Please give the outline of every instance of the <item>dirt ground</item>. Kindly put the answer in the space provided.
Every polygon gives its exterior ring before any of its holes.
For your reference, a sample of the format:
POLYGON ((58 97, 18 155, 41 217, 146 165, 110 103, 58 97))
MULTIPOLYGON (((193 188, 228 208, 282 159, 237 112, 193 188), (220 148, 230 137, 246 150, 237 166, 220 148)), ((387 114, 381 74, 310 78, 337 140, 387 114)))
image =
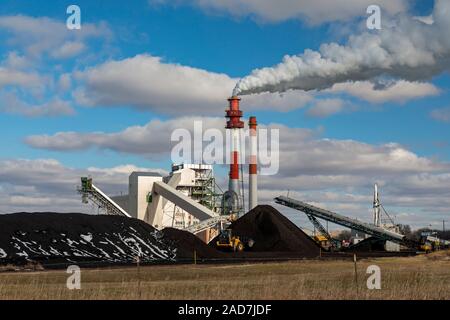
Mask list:
POLYGON ((200 300, 207 299, 446 299, 450 299, 450 251, 412 257, 382 258, 357 261, 357 285, 355 276, 353 261, 331 260, 307 260, 271 263, 216 265, 189 265, 155 266, 97 269, 81 269, 81 290, 69 290, 66 286, 68 275, 65 270, 32 272, 0 272, 0 299, 196 299, 200 300), (377 265, 381 272, 381 289, 368 290, 366 282, 369 276, 366 272, 369 265, 377 265))

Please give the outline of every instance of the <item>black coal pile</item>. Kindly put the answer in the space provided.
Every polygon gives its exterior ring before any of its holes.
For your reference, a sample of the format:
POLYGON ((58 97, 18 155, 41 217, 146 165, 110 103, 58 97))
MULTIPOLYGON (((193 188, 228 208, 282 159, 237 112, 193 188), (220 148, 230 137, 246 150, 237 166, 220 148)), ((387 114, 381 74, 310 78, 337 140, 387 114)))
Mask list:
MULTIPOLYGON (((268 205, 259 205, 231 224, 231 228, 233 234, 242 238, 250 238, 254 241, 254 245, 250 249, 252 256, 257 256, 256 253, 261 254, 270 252, 273 257, 281 256, 285 257, 288 253, 293 256, 298 257, 312 258, 320 255, 320 247, 307 235, 287 218, 274 208, 268 205)), ((215 239, 210 244, 215 246, 215 239)))
POLYGON ((345 251, 356 252, 371 252, 375 251, 380 252, 386 251, 385 249, 385 245, 386 241, 385 240, 373 237, 369 237, 357 243, 352 245, 345 249, 345 251))
POLYGON ((219 259, 228 257, 223 253, 208 245, 192 233, 185 231, 177 229, 171 228, 166 228, 162 230, 163 235, 163 239, 168 243, 177 248, 176 256, 178 261, 187 260, 194 260, 194 251, 196 258, 203 259, 219 259))
POLYGON ((91 215, 76 213, 17 213, 13 214, 0 215, 0 263, 23 264, 33 261, 45 265, 75 263, 95 263, 118 264, 133 263, 138 255, 143 263, 176 261, 176 248, 164 240, 162 233, 140 220, 117 216, 91 215))

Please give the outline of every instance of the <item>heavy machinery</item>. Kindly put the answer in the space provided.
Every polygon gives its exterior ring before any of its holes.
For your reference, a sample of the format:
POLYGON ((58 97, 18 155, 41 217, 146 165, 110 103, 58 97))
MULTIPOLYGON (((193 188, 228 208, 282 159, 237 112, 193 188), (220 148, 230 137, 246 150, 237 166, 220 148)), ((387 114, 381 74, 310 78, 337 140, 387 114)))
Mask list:
POLYGON ((420 241, 420 245, 419 249, 422 251, 426 252, 426 253, 438 250, 444 249, 449 246, 449 241, 441 239, 437 237, 436 236, 436 232, 429 231, 425 231, 421 233, 420 241))
POLYGON ((219 249, 232 250, 235 252, 242 252, 247 248, 251 248, 255 242, 251 239, 245 239, 244 237, 234 236, 231 229, 223 229, 219 235, 215 246, 219 249))

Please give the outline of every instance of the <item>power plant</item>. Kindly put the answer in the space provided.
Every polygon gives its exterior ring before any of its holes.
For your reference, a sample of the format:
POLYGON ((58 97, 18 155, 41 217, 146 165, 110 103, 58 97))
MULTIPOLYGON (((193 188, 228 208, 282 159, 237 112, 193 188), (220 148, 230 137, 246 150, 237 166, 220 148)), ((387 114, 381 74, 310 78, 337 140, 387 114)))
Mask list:
MULTIPOLYGON (((158 173, 148 172, 133 172, 129 177, 128 194, 114 197, 109 197, 94 184, 91 178, 83 177, 79 190, 84 202, 91 200, 108 214, 122 215, 139 219, 159 230, 174 228, 187 231, 194 234, 206 243, 217 237, 217 247, 228 247, 241 251, 255 242, 233 234, 232 226, 234 222, 245 214, 244 165, 242 148, 241 144, 245 125, 242 119, 243 113, 240 107, 240 98, 234 95, 228 99, 228 106, 225 112, 226 123, 225 128, 231 137, 230 158, 228 177, 228 189, 224 193, 217 184, 212 165, 183 163, 173 164, 169 175, 164 177, 158 173)), ((350 245, 355 246, 359 243, 380 244, 383 250, 389 252, 399 252, 402 247, 416 247, 421 246, 406 238, 382 205, 379 194, 379 187, 375 183, 373 197, 373 224, 366 223, 284 196, 274 198, 276 203, 300 211, 306 215, 314 227, 315 232, 312 238, 326 250, 339 251, 343 249, 340 241, 332 237, 319 219, 352 229, 353 241, 350 245)), ((248 212, 258 207, 257 165, 258 161, 257 118, 252 116, 248 119, 249 139, 248 176, 248 212)))
POLYGON ((78 190, 84 203, 94 203, 98 214, 20 213, 2 216, 4 230, 0 238, 0 262, 23 264, 33 262, 48 266, 78 263, 92 266, 118 264, 128 264, 140 261, 147 263, 195 263, 199 261, 213 263, 273 261, 297 259, 335 258, 354 258, 357 251, 359 257, 377 257, 406 256, 448 248, 450 242, 439 238, 435 232, 423 232, 418 239, 402 233, 400 227, 386 210, 381 199, 379 185, 375 184, 373 190, 372 216, 366 222, 315 206, 283 194, 274 198, 274 203, 306 216, 314 227, 313 233, 300 228, 273 206, 258 203, 258 124, 255 116, 248 117, 248 144, 249 152, 245 152, 243 113, 240 108, 240 98, 234 96, 228 99, 228 106, 225 111, 225 130, 231 137, 228 172, 228 189, 223 191, 217 182, 213 165, 201 163, 172 163, 170 172, 165 176, 157 172, 140 171, 132 172, 128 178, 128 193, 118 196, 109 196, 95 183, 92 177, 82 177, 78 190), (345 240, 328 230, 328 222, 352 230, 345 240))
MULTIPOLYGON (((241 140, 243 136, 244 123, 241 119, 243 113, 240 109, 240 98, 234 95, 228 99, 229 104, 225 113, 226 123, 225 128, 229 131, 231 138, 228 191, 222 192, 215 180, 213 166, 204 164, 173 164, 170 174, 165 177, 153 172, 133 172, 129 177, 128 194, 114 197, 109 197, 96 186, 89 177, 83 177, 81 186, 79 190, 85 203, 90 200, 103 209, 108 214, 124 215, 142 220, 160 230, 169 227, 191 231, 207 243, 225 229, 227 225, 245 213, 245 204, 243 166, 241 146, 241 140)), ((250 211, 257 206, 257 149, 257 118, 253 116, 248 119, 250 152, 248 169, 249 177, 248 207, 250 211)))

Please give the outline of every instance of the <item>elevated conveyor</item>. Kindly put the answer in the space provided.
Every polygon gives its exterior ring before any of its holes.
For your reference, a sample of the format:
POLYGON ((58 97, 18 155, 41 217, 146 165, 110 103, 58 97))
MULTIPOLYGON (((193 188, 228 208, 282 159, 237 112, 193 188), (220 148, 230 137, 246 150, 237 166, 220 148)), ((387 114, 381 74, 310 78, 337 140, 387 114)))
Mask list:
POLYGON ((160 181, 156 181, 153 186, 153 190, 154 198, 160 196, 168 200, 195 217, 201 221, 209 219, 218 216, 218 214, 194 200, 185 195, 181 192, 176 189, 165 183, 160 181))
POLYGON ((323 209, 311 205, 304 202, 283 196, 279 196, 274 199, 276 203, 298 210, 306 214, 338 224, 376 237, 386 240, 402 244, 406 242, 405 236, 370 224, 366 223, 323 209))
POLYGON ((229 221, 228 220, 229 216, 218 216, 200 222, 184 229, 184 230, 195 234, 214 227, 221 223, 225 223, 229 221))
POLYGON ((128 217, 132 217, 128 213, 115 202, 92 183, 92 178, 82 177, 81 180, 81 187, 77 190, 82 196, 83 202, 87 203, 89 199, 98 206, 106 211, 107 214, 116 215, 120 215, 128 217))

